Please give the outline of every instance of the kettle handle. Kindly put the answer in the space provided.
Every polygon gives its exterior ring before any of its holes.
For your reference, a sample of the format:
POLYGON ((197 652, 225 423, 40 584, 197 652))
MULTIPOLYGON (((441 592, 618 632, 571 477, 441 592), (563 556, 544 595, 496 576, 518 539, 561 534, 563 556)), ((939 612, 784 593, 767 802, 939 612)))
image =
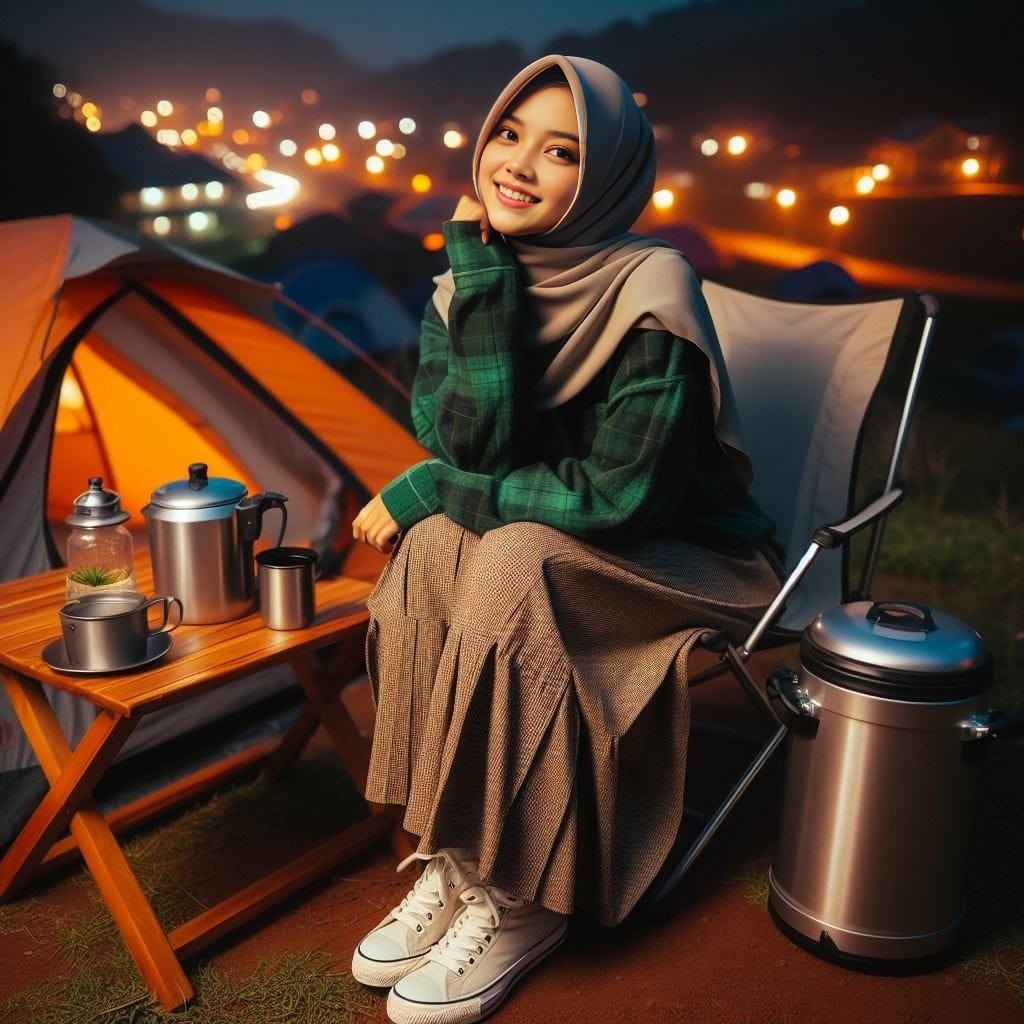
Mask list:
POLYGON ((243 542, 254 542, 262 531, 263 514, 269 509, 276 508, 281 511, 281 523, 279 535, 275 546, 281 546, 286 531, 287 521, 286 496, 277 492, 267 491, 243 498, 236 507, 239 518, 240 535, 243 542))

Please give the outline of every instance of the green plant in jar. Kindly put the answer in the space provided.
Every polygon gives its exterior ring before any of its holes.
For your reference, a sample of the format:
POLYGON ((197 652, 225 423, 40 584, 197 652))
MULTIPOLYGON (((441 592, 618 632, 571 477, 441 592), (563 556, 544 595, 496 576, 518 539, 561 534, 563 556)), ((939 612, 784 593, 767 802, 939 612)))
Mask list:
POLYGON ((119 494, 102 487, 102 478, 94 477, 89 479, 89 489, 76 499, 73 511, 66 521, 73 528, 68 538, 66 598, 73 599, 100 587, 118 589, 135 589, 132 537, 123 525, 129 518, 129 513, 121 509, 119 494))
POLYGON ((104 569, 98 566, 87 566, 68 573, 69 580, 87 586, 93 587, 106 586, 126 581, 131 575, 126 568, 104 569))

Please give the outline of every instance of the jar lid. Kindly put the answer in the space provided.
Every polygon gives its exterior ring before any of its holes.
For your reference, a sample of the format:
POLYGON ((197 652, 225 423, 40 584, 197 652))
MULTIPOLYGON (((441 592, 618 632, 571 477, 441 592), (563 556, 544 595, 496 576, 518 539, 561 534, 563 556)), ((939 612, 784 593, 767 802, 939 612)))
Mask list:
POLYGON ((89 481, 89 489, 75 499, 72 512, 65 520, 66 524, 73 527, 89 529, 111 526, 123 523, 130 518, 130 513, 121 509, 119 493, 102 487, 102 477, 91 477, 89 481))
POLYGON ((977 632, 953 617, 914 602, 859 602, 842 605, 822 613, 805 631, 801 641, 801 663, 824 680, 851 690, 888 699, 929 702, 967 699, 985 691, 992 682, 992 658, 977 632))
POLYGON ((205 508, 223 505, 235 505, 248 491, 243 483, 227 478, 209 477, 207 463, 193 463, 188 468, 188 479, 171 482, 158 487, 151 495, 152 504, 165 508, 184 510, 205 508))

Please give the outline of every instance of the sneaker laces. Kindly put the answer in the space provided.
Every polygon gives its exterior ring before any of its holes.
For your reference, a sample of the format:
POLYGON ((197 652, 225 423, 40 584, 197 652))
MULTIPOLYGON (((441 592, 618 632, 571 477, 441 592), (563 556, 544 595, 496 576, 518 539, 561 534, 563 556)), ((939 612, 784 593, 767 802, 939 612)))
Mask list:
POLYGON ((445 891, 456 888, 459 878, 470 873, 470 869, 453 850, 445 849, 435 854, 414 852, 399 863, 396 871, 400 872, 416 861, 427 861, 429 866, 420 875, 410 890, 389 916, 421 933, 426 928, 437 910, 445 908, 445 891))
POLYGON ((467 965, 472 965, 491 943, 504 914, 508 910, 522 905, 522 901, 499 889, 490 886, 476 885, 466 889, 459 897, 466 907, 456 917, 444 938, 429 954, 430 959, 461 975, 467 965))

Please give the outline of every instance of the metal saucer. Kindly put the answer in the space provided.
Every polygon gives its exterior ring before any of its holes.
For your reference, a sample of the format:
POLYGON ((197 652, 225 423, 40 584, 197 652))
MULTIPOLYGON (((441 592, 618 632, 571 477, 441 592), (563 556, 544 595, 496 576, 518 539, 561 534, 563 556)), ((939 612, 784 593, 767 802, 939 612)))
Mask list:
POLYGON ((146 655, 139 660, 114 669, 94 669, 72 666, 68 660, 63 637, 59 637, 45 646, 41 653, 42 660, 54 671, 75 675, 110 675, 134 670, 146 666, 164 656, 171 647, 172 639, 168 632, 159 632, 148 636, 146 655))

